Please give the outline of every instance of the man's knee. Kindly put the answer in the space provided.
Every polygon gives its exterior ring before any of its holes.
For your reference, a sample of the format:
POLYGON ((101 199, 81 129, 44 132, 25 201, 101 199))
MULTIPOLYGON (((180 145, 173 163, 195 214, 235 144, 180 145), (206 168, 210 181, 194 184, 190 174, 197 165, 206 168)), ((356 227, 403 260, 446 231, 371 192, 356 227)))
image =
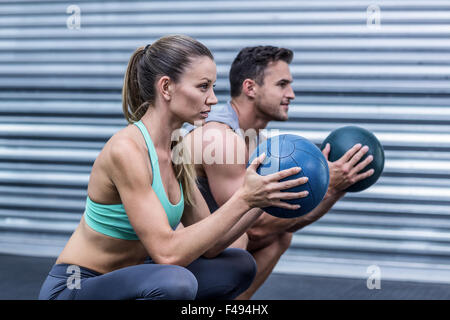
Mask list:
POLYGON ((253 238, 249 237, 250 239, 249 243, 247 247, 250 252, 254 252, 258 250, 264 249, 273 251, 275 255, 278 251, 279 252, 283 253, 290 247, 293 235, 293 234, 288 232, 284 232, 279 234, 266 235, 266 237, 261 237, 261 239, 257 238, 253 238))
POLYGON ((279 235, 278 242, 280 251, 283 253, 290 247, 292 241, 293 235, 293 233, 292 233, 285 232, 279 235))
POLYGON ((226 250, 226 254, 233 257, 231 258, 234 260, 233 269, 240 279, 238 282, 251 283, 256 275, 257 269, 256 263, 253 257, 250 253, 245 250, 234 248, 230 248, 226 250))
POLYGON ((227 267, 230 269, 227 283, 233 287, 226 299, 233 299, 240 294, 249 288, 255 277, 257 272, 257 267, 256 262, 253 257, 248 251, 240 249, 234 248, 229 248, 224 251, 224 255, 226 255, 228 259, 231 264, 227 267))

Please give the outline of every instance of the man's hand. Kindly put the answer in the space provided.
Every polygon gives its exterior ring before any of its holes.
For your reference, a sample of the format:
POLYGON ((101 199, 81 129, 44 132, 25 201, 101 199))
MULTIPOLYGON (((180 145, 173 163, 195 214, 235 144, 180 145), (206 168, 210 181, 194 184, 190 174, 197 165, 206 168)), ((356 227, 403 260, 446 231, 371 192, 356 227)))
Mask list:
POLYGON ((338 200, 346 194, 345 189, 357 182, 370 176, 374 173, 373 168, 363 173, 358 173, 362 170, 373 160, 373 156, 368 156, 365 160, 360 163, 358 163, 368 151, 368 147, 357 144, 347 151, 339 160, 332 162, 328 161, 330 150, 330 144, 327 144, 322 152, 326 159, 327 159, 330 172, 330 181, 327 193, 319 205, 306 215, 296 218, 294 223, 290 227, 286 229, 286 232, 294 232, 318 220, 329 211, 338 200))
POLYGON ((368 152, 369 148, 360 144, 357 144, 347 151, 340 159, 333 162, 328 161, 328 159, 331 148, 328 142, 322 152, 326 159, 327 159, 330 172, 330 181, 327 193, 325 197, 334 196, 338 196, 340 197, 344 194, 346 189, 355 183, 364 179, 370 176, 374 173, 373 169, 360 173, 367 165, 373 161, 373 155, 368 156, 365 160, 360 163, 358 163, 367 152, 368 152))

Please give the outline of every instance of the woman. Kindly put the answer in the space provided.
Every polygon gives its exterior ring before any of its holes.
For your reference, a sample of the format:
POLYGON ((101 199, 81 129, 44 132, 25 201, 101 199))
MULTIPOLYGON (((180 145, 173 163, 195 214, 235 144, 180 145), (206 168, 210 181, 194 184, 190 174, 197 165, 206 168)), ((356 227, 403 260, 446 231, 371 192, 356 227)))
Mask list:
POLYGON ((278 181, 299 171, 294 168, 264 177, 258 175, 255 170, 264 157, 257 158, 248 169, 243 187, 212 216, 196 185, 193 167, 183 163, 174 165, 171 158, 172 145, 171 134, 185 122, 194 123, 206 118, 211 106, 218 103, 212 88, 216 78, 216 67, 211 53, 204 45, 189 37, 176 35, 161 38, 152 45, 136 49, 129 62, 123 86, 123 110, 129 125, 112 136, 105 145, 95 162, 90 176, 85 214, 55 263, 41 289, 39 299, 232 299, 248 288, 255 274, 255 261, 245 250, 225 247, 217 240, 227 234, 228 246, 244 232, 238 228, 234 228, 251 208, 275 205, 288 209, 298 208, 280 200, 301 197, 304 193, 285 193, 280 190, 304 183, 303 179, 284 182, 278 181), (176 228, 180 220, 184 228, 176 228))

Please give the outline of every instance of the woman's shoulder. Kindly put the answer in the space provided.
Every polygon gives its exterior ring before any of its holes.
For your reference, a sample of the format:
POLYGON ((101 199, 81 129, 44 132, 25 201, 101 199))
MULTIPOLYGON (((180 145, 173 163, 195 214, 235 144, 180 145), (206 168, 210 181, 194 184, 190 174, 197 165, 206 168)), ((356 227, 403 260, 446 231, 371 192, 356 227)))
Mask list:
POLYGON ((108 152, 115 151, 123 150, 130 151, 135 151, 139 152, 141 151, 145 151, 146 147, 145 146, 145 141, 139 135, 139 130, 135 126, 129 125, 122 129, 117 132, 112 136, 110 138, 105 145, 105 150, 108 150, 108 152))
POLYGON ((102 199, 98 203, 115 203, 121 199, 118 197, 109 197, 104 195, 111 191, 118 192, 114 182, 119 175, 123 174, 134 174, 134 170, 140 170, 141 177, 148 172, 150 177, 152 176, 151 166, 148 166, 145 158, 144 149, 140 143, 130 131, 125 128, 120 131, 116 132, 106 143, 94 162, 88 188, 88 193, 95 199, 102 199), (98 190, 103 190, 105 193, 98 194, 98 190))
POLYGON ((107 171, 114 170, 114 168, 126 166, 130 164, 145 163, 148 157, 144 139, 138 135, 140 130, 131 126, 128 126, 115 133, 107 142, 98 158, 103 158, 103 163, 108 167, 107 171))
POLYGON ((136 128, 129 126, 115 133, 107 142, 105 146, 104 150, 110 160, 127 159, 133 159, 138 158, 146 153, 145 141, 137 135, 136 128))

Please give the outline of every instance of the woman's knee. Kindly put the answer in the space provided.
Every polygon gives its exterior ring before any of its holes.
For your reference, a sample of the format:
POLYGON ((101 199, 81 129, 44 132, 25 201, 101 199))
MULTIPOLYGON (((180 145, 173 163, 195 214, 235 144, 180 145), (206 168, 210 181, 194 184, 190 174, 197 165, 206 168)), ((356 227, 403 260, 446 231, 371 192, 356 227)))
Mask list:
POLYGON ((198 286, 197 280, 191 272, 185 268, 178 266, 164 266, 165 270, 164 275, 164 279, 161 279, 161 283, 157 286, 156 290, 148 290, 143 294, 144 298, 166 300, 193 300, 196 298, 198 286))

